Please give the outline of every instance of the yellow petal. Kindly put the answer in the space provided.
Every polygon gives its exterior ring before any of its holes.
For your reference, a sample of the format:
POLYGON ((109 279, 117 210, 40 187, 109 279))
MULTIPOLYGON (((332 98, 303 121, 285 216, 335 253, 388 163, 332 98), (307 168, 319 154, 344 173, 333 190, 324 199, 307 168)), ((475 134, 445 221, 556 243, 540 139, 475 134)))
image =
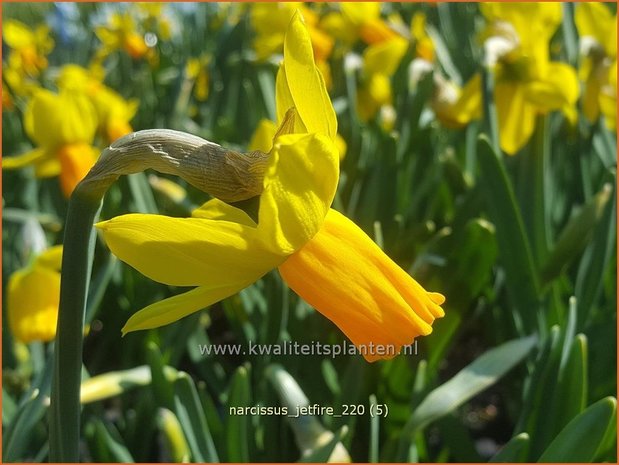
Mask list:
POLYGON ((310 36, 299 13, 295 13, 288 28, 284 42, 284 63, 286 83, 299 116, 308 132, 324 134, 333 139, 337 131, 337 120, 321 74, 315 66, 310 36))
POLYGON ((49 248, 36 257, 36 266, 40 266, 48 269, 56 271, 60 271, 61 267, 62 259, 63 245, 58 245, 49 248))
POLYGON ((380 14, 381 4, 380 2, 340 2, 340 8, 344 16, 358 26, 371 19, 379 18, 380 14))
POLYGON ((562 5, 557 2, 551 2, 547 3, 539 2, 519 2, 507 3, 502 2, 498 3, 480 3, 480 9, 482 13, 489 21, 498 22, 503 21, 509 23, 515 28, 522 46, 525 50, 529 50, 537 44, 542 44, 547 48, 547 42, 552 36, 561 22, 562 16, 562 5))
POLYGON ((25 129, 28 135, 41 146, 53 149, 61 145, 79 142, 91 143, 94 137, 97 125, 97 116, 91 103, 86 96, 71 92, 64 92, 59 95, 44 89, 38 89, 34 94, 25 111, 24 118, 25 129))
POLYGON ((291 134, 279 137, 271 154, 270 164, 265 175, 264 188, 260 201, 258 230, 265 247, 275 253, 285 255, 293 253, 315 235, 320 228, 333 199, 337 185, 339 173, 339 155, 335 144, 327 137, 317 134, 304 135, 291 134))
POLYGON ((445 315, 439 305, 445 300, 442 295, 428 292, 394 262, 358 227, 344 216, 334 210, 330 210, 322 228, 311 241, 285 261, 279 268, 281 275, 292 289, 317 310, 337 325, 355 345, 369 348, 370 344, 390 347, 389 353, 383 354, 369 351, 363 354, 368 361, 392 357, 398 353, 403 345, 411 344, 417 336, 431 334, 434 319, 445 315))
POLYGON ((46 156, 50 156, 49 152, 43 149, 37 148, 23 154, 15 156, 2 157, 2 169, 9 169, 7 170, 17 169, 33 164, 41 159, 46 156))
POLYGON ((616 18, 611 12, 606 4, 595 2, 578 3, 575 7, 574 19, 581 39, 585 37, 593 38, 605 49, 606 53, 612 56, 616 54, 616 35, 617 27, 616 18))
POLYGON ((255 228, 233 222, 199 218, 175 218, 157 215, 131 214, 117 217, 96 225, 102 232, 107 245, 116 256, 153 280, 174 286, 198 286, 221 287, 230 283, 243 283, 255 281, 279 263, 284 258, 263 250, 258 242, 255 228))
POLYGON ((526 89, 520 83, 514 82, 506 81, 495 84, 495 98, 499 127, 500 148, 509 155, 512 155, 519 151, 529 140, 534 130, 535 124, 536 110, 534 105, 528 102, 525 97, 526 89))
POLYGON ((545 113, 554 110, 558 110, 567 105, 572 105, 576 103, 579 95, 579 84, 576 72, 572 67, 564 63, 552 62, 548 64, 548 73, 542 78, 531 82, 526 85, 525 90, 527 100, 535 104, 540 112, 545 113))
POLYGON ((249 151, 261 151, 267 154, 271 149, 277 128, 274 122, 267 119, 261 119, 252 136, 248 148, 249 151))
POLYGON ((478 73, 473 76, 460 91, 454 83, 445 81, 439 87, 435 96, 432 102, 432 106, 441 122, 448 127, 460 127, 468 123, 472 120, 481 118, 482 109, 482 98, 481 75, 478 73), (453 94, 457 95, 453 101, 453 94))
POLYGON ((248 281, 224 283, 220 281, 216 284, 197 287, 196 289, 154 303, 137 312, 130 318, 122 329, 123 335, 129 332, 159 327, 176 321, 236 293, 251 284, 253 280, 248 281))
POLYGON ((603 86, 599 95, 599 102, 601 111, 604 116, 606 125, 609 129, 614 131, 616 129, 617 109, 617 61, 615 60, 610 66, 607 85, 603 86))
POLYGON ((25 343, 36 341, 50 341, 55 337, 60 290, 60 273, 40 266, 35 266, 24 270, 20 270, 9 277, 7 301, 7 313, 11 330, 16 339, 25 343))
POLYGON ((34 45, 34 36, 31 30, 23 23, 17 20, 10 19, 3 23, 3 35, 5 43, 10 47, 14 49, 20 49, 34 45))
POLYGON ((408 48, 408 40, 398 36, 392 39, 370 46, 365 50, 363 55, 364 59, 364 71, 368 74, 380 73, 389 76, 393 75, 400 63, 408 48))
POLYGON ((40 159, 35 162, 35 176, 38 178, 48 178, 52 177, 57 176, 61 173, 61 166, 60 162, 55 154, 49 157, 45 157, 40 159))
POLYGON ((359 28, 359 34, 362 40, 367 44, 372 45, 388 41, 399 36, 386 22, 379 18, 367 19, 359 28))

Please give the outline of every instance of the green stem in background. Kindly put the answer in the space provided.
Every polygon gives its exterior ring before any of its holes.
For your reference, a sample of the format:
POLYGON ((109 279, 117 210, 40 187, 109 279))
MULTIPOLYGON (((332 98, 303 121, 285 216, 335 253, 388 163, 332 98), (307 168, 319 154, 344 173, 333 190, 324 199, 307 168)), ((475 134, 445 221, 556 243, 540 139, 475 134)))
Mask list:
MULTIPOLYGON (((242 201, 259 195, 262 191, 264 171, 269 156, 260 152, 245 154, 234 152, 195 136, 171 130, 147 130, 127 135, 104 150, 96 164, 75 189, 70 200, 65 228, 59 312, 55 346, 49 424, 50 461, 55 462, 77 462, 79 457, 80 413, 80 393, 82 362, 82 349, 86 303, 94 249, 93 224, 105 193, 111 184, 122 175, 137 173, 151 168, 164 173, 177 175, 201 190, 228 203, 242 201)), ((293 112, 287 118, 294 118, 293 112)))
POLYGON ((536 122, 536 128, 532 146, 527 157, 521 158, 528 168, 526 174, 522 180, 524 200, 523 204, 524 208, 529 210, 527 221, 529 229, 535 261, 538 266, 547 258, 548 250, 550 244, 549 240, 550 224, 548 220, 548 195, 547 173, 550 157, 549 119, 547 115, 538 115, 536 122))
POLYGON ((489 135, 493 147, 495 152, 500 155, 502 153, 500 149, 498 119, 494 96, 494 86, 495 84, 493 71, 488 66, 484 66, 482 70, 482 90, 483 98, 484 120, 485 129, 489 135))

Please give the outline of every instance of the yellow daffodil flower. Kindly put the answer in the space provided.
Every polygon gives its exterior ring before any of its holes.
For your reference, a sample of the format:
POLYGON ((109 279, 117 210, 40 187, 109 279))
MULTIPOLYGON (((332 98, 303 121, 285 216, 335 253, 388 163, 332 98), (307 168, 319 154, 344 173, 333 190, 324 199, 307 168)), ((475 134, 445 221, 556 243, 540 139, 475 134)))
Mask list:
POLYGON ((334 43, 333 39, 318 27, 318 16, 310 9, 298 2, 283 2, 281 3, 256 3, 252 5, 250 16, 251 23, 256 35, 253 43, 254 49, 259 60, 264 60, 273 54, 281 52, 286 31, 292 17, 297 10, 301 11, 305 19, 310 35, 316 64, 322 72, 328 88, 330 88, 330 69, 327 61, 331 54, 334 43))
POLYGON ((3 37, 6 44, 11 50, 9 61, 13 59, 15 67, 23 70, 24 74, 31 76, 38 76, 42 70, 47 68, 48 62, 46 56, 50 53, 54 46, 54 41, 49 35, 49 28, 45 25, 38 26, 34 31, 24 24, 14 19, 10 19, 3 23, 3 37))
POLYGON ((392 101, 391 78, 398 67, 408 48, 408 41, 399 35, 387 40, 368 46, 363 53, 363 60, 362 81, 357 94, 357 111, 362 121, 367 121, 376 115, 381 107, 390 105, 392 101))
MULTIPOLYGON (((486 63, 494 72, 495 77, 494 100, 497 112, 501 149, 510 155, 517 153, 529 140, 535 128, 536 115, 560 109, 572 123, 577 115, 574 107, 579 95, 578 80, 574 69, 567 64, 549 61, 549 41, 560 23, 562 11, 560 3, 482 3, 479 8, 490 23, 483 35, 485 41, 486 63)), ((475 74, 461 91, 461 96, 443 105, 441 114, 449 121, 464 124, 481 114, 481 77, 475 74)))
POLYGON ((426 29, 426 16, 422 13, 418 12, 413 15, 410 27, 410 33, 415 45, 415 56, 432 63, 435 59, 435 49, 432 40, 428 35, 426 29))
POLYGON ((130 11, 122 13, 115 13, 110 18, 109 24, 95 28, 95 32, 102 44, 102 48, 98 51, 98 59, 102 59, 117 50, 123 50, 134 59, 139 59, 145 57, 149 52, 149 48, 144 39, 144 36, 138 32, 136 23, 130 11))
MULTIPOLYGON (((48 64, 47 56, 54 47, 54 42, 49 33, 49 28, 44 25, 38 26, 34 31, 24 24, 16 20, 11 19, 3 23, 3 34, 4 42, 10 49, 7 61, 3 63, 3 89, 6 82, 8 89, 15 96, 29 96, 33 90, 38 84, 37 79, 43 70, 47 68, 48 64)), ((5 103, 5 94, 3 90, 3 103, 5 103)), ((6 98, 10 97, 7 91, 6 98)))
POLYGON ((16 169, 31 165, 35 167, 35 174, 39 177, 49 177, 60 175, 60 182, 63 193, 68 197, 78 183, 93 165, 97 157, 97 151, 91 146, 97 126, 97 118, 95 110, 87 97, 80 93, 64 92, 57 94, 45 89, 38 89, 28 103, 24 115, 24 125, 26 133, 38 146, 33 150, 18 156, 2 158, 2 169, 16 169))
MULTIPOLYGON (((419 335, 430 334, 433 320, 443 315, 440 305, 445 299, 439 294, 427 292, 383 253, 354 223, 330 208, 338 183, 339 167, 336 145, 337 121, 321 75, 315 65, 310 36, 298 13, 290 23, 284 42, 284 59, 276 80, 276 104, 279 127, 271 144, 261 146, 269 150, 269 162, 259 203, 258 224, 241 210, 217 200, 211 200, 193 213, 192 218, 174 218, 156 215, 133 214, 117 217, 97 225, 113 253, 150 278, 170 285, 198 287, 186 293, 152 304, 131 317, 124 328, 124 332, 152 328, 170 323, 234 294, 276 267, 292 289, 335 323, 356 345, 392 344, 396 351, 419 335)), ((381 357, 367 352, 366 359, 372 361, 381 357)))
POLYGON ((188 79, 194 83, 193 93, 196 99, 201 102, 207 100, 209 92, 209 77, 208 66, 211 60, 211 56, 207 54, 204 54, 197 58, 189 59, 186 66, 186 74, 188 79))
POLYGON ((605 124, 613 131, 616 127, 616 86, 617 34, 617 18, 611 12, 607 5, 600 3, 587 3, 578 3, 575 8, 575 21, 580 37, 582 59, 579 71, 580 78, 585 84, 582 100, 582 107, 584 115, 591 121, 596 121, 602 108, 605 119, 605 124), (613 73, 616 79, 613 85, 613 73))
POLYGON ((12 274, 9 278, 7 289, 7 315, 10 329, 16 340, 25 343, 36 341, 41 341, 45 342, 53 340, 55 336, 60 292, 60 274, 62 250, 62 246, 54 246, 41 253, 30 266, 19 270, 12 274))
POLYGON ((388 41, 399 36, 380 16, 381 2, 341 2, 340 8, 344 17, 353 25, 357 35, 362 41, 369 45, 375 44, 388 41))
POLYGON ((139 104, 137 100, 133 99, 127 101, 119 94, 102 83, 103 76, 100 70, 95 69, 88 70, 75 64, 69 64, 62 67, 58 80, 58 86, 61 91, 77 92, 85 94, 90 99, 96 112, 99 125, 98 130, 109 143, 133 131, 130 121, 135 116, 139 104))

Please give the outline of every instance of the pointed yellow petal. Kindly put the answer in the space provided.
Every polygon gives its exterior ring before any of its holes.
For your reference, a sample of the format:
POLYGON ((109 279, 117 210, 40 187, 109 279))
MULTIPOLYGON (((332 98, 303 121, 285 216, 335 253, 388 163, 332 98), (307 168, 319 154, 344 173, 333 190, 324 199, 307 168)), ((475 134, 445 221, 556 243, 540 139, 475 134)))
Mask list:
POLYGON ((284 64, 287 86, 299 116, 308 132, 324 134, 333 139, 337 132, 337 120, 321 74, 315 66, 310 36, 299 12, 297 12, 293 17, 288 28, 284 42, 284 64))
POLYGON ((364 59, 364 71, 369 74, 380 73, 388 76, 392 76, 398 67, 408 48, 408 41, 401 37, 397 36, 392 39, 370 46, 365 50, 363 55, 364 59))
POLYGON ((11 19, 4 22, 2 26, 4 40, 8 46, 14 49, 20 49, 34 45, 34 36, 31 30, 23 22, 11 19))
POLYGON ((345 16, 356 25, 360 25, 369 20, 379 18, 380 16, 381 2, 342 2, 340 5, 340 9, 345 16))
POLYGON ((445 314, 439 305, 445 300, 441 294, 428 292, 394 262, 359 228, 344 216, 330 209, 322 229, 302 248, 286 260, 279 268, 281 275, 293 290, 311 305, 338 326, 355 345, 368 347, 372 344, 391 348, 388 353, 368 352, 363 354, 368 361, 392 357, 398 353, 403 345, 411 344, 416 336, 431 334, 433 320, 445 314))
POLYGON ((279 137, 271 154, 270 165, 265 176, 263 192, 260 199, 258 231, 265 247, 277 254, 287 255, 294 252, 314 236, 320 228, 333 199, 337 185, 339 173, 339 155, 335 144, 327 137, 316 134, 304 135, 292 134, 279 137))
POLYGON ((28 269, 18 271, 10 277, 7 289, 7 312, 10 328, 16 339, 26 343, 34 341, 51 341, 55 336, 60 290, 60 273, 39 266, 35 266, 28 269))
POLYGON ((580 38, 589 37, 595 39, 606 51, 608 55, 616 54, 616 36, 617 26, 616 19, 606 4, 595 2, 585 2, 576 4, 575 9, 574 18, 580 38))
POLYGON ((215 286, 201 286, 195 289, 161 301, 156 302, 135 313, 127 322, 122 329, 123 335, 129 332, 159 327, 176 321, 195 312, 205 308, 223 299, 236 293, 251 284, 254 281, 250 280, 215 286))
POLYGON ((545 113, 554 110, 559 110, 568 105, 574 105, 578 99, 579 93, 579 84, 576 72, 572 67, 564 63, 556 62, 550 62, 548 65, 548 73, 544 77, 527 84, 525 89, 526 99, 535 104, 540 112, 545 113))
POLYGON ((529 140, 534 130, 536 113, 535 106, 527 101, 525 97, 525 87, 519 83, 506 81, 497 83, 495 87, 495 100, 499 125, 500 148, 509 155, 513 155, 521 149, 529 140))
POLYGON ((40 160, 47 155, 49 157, 49 153, 45 150, 40 148, 37 148, 23 154, 15 156, 2 157, 2 169, 9 169, 7 170, 18 169, 30 165, 40 160))
POLYGON ((153 280, 175 286, 206 286, 219 287, 228 283, 242 283, 255 281, 282 261, 283 257, 267 252, 260 247, 255 228, 232 222, 197 218, 175 218, 158 215, 131 214, 117 217, 96 225, 102 232, 107 245, 116 256, 153 280))

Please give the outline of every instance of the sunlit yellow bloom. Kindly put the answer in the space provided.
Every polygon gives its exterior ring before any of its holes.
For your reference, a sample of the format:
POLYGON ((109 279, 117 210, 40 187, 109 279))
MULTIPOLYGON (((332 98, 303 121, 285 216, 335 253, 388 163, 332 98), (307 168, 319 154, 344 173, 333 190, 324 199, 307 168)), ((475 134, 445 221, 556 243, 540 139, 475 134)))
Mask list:
MULTIPOLYGON (((498 118, 500 145, 502 150, 511 155, 515 154, 528 142, 535 128, 536 115, 561 110, 572 123, 576 117, 575 106, 579 92, 578 80, 574 69, 567 64, 549 61, 549 42, 561 20, 562 6, 558 3, 482 3, 479 8, 490 23, 484 34, 487 65, 494 71, 495 80, 494 97, 498 118)), ((471 107, 475 103, 481 104, 481 78, 476 74, 461 93, 466 102, 454 101, 451 108, 447 106, 442 110, 449 115, 451 122, 466 123, 469 118, 479 115, 481 111, 471 107), (473 91, 473 85, 477 86, 477 91, 473 91), (457 113, 458 109, 463 109, 463 113, 457 113)))
POLYGON ((136 23, 130 12, 123 13, 116 13, 111 16, 109 24, 104 26, 100 26, 95 29, 95 33, 102 43, 102 47, 99 53, 99 58, 103 58, 117 50, 123 50, 134 59, 139 59, 145 57, 150 50, 144 39, 143 33, 138 32, 136 23))
MULTIPOLYGON (((256 3, 252 5, 250 18, 252 26, 257 34, 253 43, 258 59, 263 60, 274 54, 282 51, 286 30, 295 11, 300 10, 304 16, 311 39, 315 61, 322 71, 328 70, 327 60, 331 54, 333 47, 333 39, 318 27, 318 17, 312 10, 297 2, 285 2, 281 3, 256 3)), ((328 74, 325 79, 329 88, 328 74)))
POLYGON ((58 86, 61 91, 84 93, 91 101, 96 112, 99 125, 99 132, 103 135, 107 142, 111 142, 133 131, 130 121, 136 114, 138 107, 138 101, 134 99, 127 101, 119 94, 102 83, 103 76, 98 69, 88 70, 77 65, 70 64, 62 67, 58 80, 58 86))
POLYGON ((396 36, 388 40, 368 46, 363 53, 363 67, 362 80, 357 95, 357 109, 360 117, 364 122, 370 119, 385 105, 390 105, 392 101, 391 77, 395 72, 408 48, 408 41, 400 36, 396 36))
MULTIPOLYGON (((161 326, 199 310, 239 291, 277 266, 293 290, 336 324, 356 344, 392 344, 397 352, 402 345, 411 343, 416 336, 430 334, 432 321, 444 314, 439 305, 445 300, 438 294, 427 292, 393 262, 352 222, 330 208, 337 186, 339 170, 338 156, 335 144, 337 121, 322 78, 314 63, 310 37, 299 15, 295 15, 285 36, 284 59, 276 80, 276 104, 279 129, 270 145, 257 136, 255 144, 269 149, 270 163, 264 179, 264 190, 260 197, 257 224, 243 211, 217 200, 211 200, 193 213, 193 217, 181 219, 155 215, 126 215, 98 224, 108 245, 115 254, 150 278, 170 285, 199 287, 188 292, 153 304, 132 316, 124 328, 124 332, 161 326)), ((371 361, 381 357, 369 352, 365 357, 371 361)), ((264 123, 262 131, 268 131, 273 127, 264 123)))
POLYGON ((413 15, 410 27, 410 32, 415 44, 415 55, 429 62, 433 62, 435 58, 435 54, 434 45, 431 39, 426 32, 426 16, 422 13, 418 12, 413 15))
POLYGON ((34 31, 24 24, 11 18, 3 23, 3 36, 5 44, 11 49, 10 60, 14 60, 13 66, 23 70, 24 73, 30 76, 38 76, 41 70, 47 68, 48 62, 46 56, 50 53, 54 46, 54 41, 49 35, 49 28, 45 25, 38 26, 34 31))
POLYGON ((16 169, 33 164, 37 177, 49 177, 60 175, 60 183, 64 194, 68 197, 78 183, 94 163, 98 154, 91 145, 97 128, 97 118, 95 110, 87 97, 80 93, 64 92, 57 94, 44 89, 38 89, 29 102, 24 114, 24 125, 26 133, 38 146, 33 150, 18 156, 2 158, 2 169, 16 169))
POLYGON ((170 40, 172 33, 172 24, 169 18, 165 15, 164 10, 166 3, 162 2, 138 2, 134 4, 140 14, 141 13, 145 16, 142 22, 146 30, 155 32, 160 39, 165 40, 170 40))
POLYGON ((340 7, 343 15, 354 27, 359 38, 368 45, 384 42, 399 36, 380 16, 381 2, 341 2, 340 7))
POLYGON ((32 264, 13 273, 9 278, 7 289, 7 314, 11 331, 17 340, 26 343, 37 341, 50 341, 55 337, 60 291, 60 274, 62 250, 62 246, 56 246, 50 248, 39 255, 32 264))
POLYGON ((474 119, 480 119, 482 111, 481 75, 476 74, 461 88, 451 81, 447 81, 441 75, 435 75, 435 92, 432 99, 432 107, 437 117, 446 127, 455 128, 461 127, 474 119))
POLYGON ((211 59, 210 55, 205 54, 197 58, 189 59, 186 66, 186 72, 188 79, 194 82, 193 94, 198 101, 206 101, 209 93, 209 77, 208 66, 211 59))
POLYGON ((580 78, 585 84, 582 100, 582 106, 585 116, 592 121, 596 121, 602 108, 607 126, 611 129, 616 128, 616 85, 612 85, 612 76, 614 72, 616 84, 616 55, 617 31, 617 18, 611 12, 607 5, 600 3, 587 3, 578 3, 575 8, 575 21, 580 37, 582 59, 579 71, 580 78))

